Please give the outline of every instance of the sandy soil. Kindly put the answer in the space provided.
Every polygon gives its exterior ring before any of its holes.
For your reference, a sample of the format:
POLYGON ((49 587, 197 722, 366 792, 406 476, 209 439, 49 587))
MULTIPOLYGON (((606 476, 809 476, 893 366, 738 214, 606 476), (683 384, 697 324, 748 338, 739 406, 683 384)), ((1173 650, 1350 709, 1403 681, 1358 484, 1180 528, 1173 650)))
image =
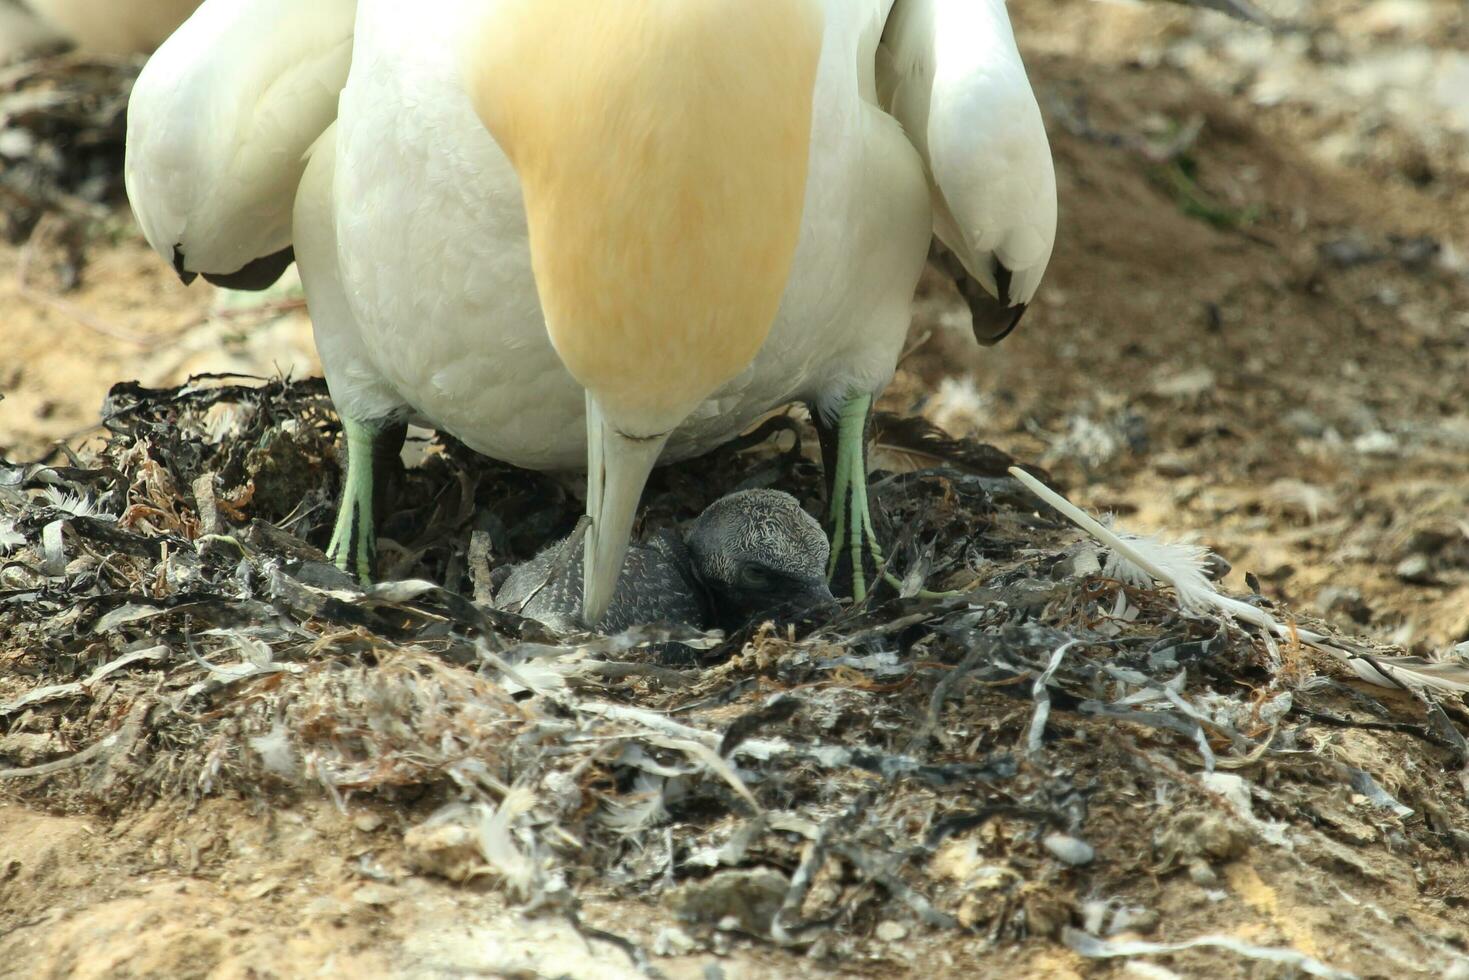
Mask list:
MULTIPOLYGON (((1013 0, 1014 18, 1051 131, 1062 197, 1061 238, 1043 294, 1016 335, 992 350, 973 347, 955 299, 936 281, 922 295, 911 354, 886 401, 1051 467, 1079 502, 1118 513, 1129 526, 1193 535, 1233 562, 1236 588, 1252 572, 1267 595, 1366 635, 1430 653, 1469 639, 1469 407, 1462 389, 1469 363, 1469 121, 1466 17, 1458 0, 1300 3, 1272 8, 1311 28, 1274 38, 1206 14, 1065 0, 1013 0)), ((633 976, 626 956, 547 921, 526 922, 495 894, 403 873, 398 834, 412 815, 379 804, 222 798, 115 813, 40 814, 0 792, 0 975, 100 977, 445 976, 633 976)), ((89 436, 103 395, 114 381, 175 382, 196 371, 311 373, 309 327, 287 291, 244 313, 201 285, 185 290, 120 217, 118 234, 90 241, 81 288, 59 292, 44 227, 29 245, 0 248, 0 455, 27 460, 89 436)), ((1353 908, 1278 855, 1229 864, 1218 904, 1201 912, 1197 889, 1160 879, 1150 900, 1160 911, 1255 942, 1283 943, 1365 975, 1402 976, 1400 957, 1372 957, 1347 938, 1380 919, 1431 937, 1442 957, 1469 948, 1462 867, 1424 868, 1408 853, 1391 864, 1343 871, 1353 908)), ((1123 975, 1043 940, 982 951, 977 939, 930 936, 892 943, 885 958, 841 972, 758 945, 717 963, 727 977, 825 975, 1040 976, 1123 975)), ((607 902, 585 914, 656 946, 660 915, 607 902)), ((658 959, 667 976, 708 976, 709 955, 658 959)), ((1187 976, 1213 972, 1209 956, 1189 953, 1170 962, 1187 976)))

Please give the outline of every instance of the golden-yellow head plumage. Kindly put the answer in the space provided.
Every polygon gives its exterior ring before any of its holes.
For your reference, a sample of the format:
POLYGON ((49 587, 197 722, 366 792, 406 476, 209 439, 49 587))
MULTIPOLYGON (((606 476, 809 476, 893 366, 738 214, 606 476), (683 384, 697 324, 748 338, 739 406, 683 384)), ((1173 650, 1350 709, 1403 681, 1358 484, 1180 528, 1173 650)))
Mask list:
POLYGON ((813 92, 822 39, 822 13, 814 0, 497 0, 469 36, 463 53, 466 84, 482 121, 512 161, 523 184, 534 270, 552 341, 565 365, 619 424, 660 433, 749 364, 766 337, 786 285, 799 235, 810 145, 813 92))

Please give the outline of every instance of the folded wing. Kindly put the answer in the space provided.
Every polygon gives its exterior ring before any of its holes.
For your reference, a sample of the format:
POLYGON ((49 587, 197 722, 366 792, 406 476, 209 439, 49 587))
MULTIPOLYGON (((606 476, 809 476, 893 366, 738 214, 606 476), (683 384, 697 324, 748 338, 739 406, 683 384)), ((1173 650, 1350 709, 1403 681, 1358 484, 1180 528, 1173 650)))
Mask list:
POLYGON ((1042 117, 1018 51, 1003 0, 896 0, 887 19, 876 62, 880 104, 899 120, 926 163, 934 206, 938 264, 954 277, 972 310, 976 340, 992 344, 1012 331, 1040 285, 1054 246, 1057 212, 1055 174, 1042 117))

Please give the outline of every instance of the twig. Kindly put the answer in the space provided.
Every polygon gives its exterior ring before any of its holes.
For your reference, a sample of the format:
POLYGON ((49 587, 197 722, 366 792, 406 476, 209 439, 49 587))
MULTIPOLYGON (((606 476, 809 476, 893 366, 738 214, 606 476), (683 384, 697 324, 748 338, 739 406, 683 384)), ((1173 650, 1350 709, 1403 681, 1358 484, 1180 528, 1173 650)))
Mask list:
POLYGON ((115 731, 87 748, 67 757, 33 766, 0 770, 0 779, 35 777, 46 776, 80 767, 100 758, 129 751, 141 732, 142 723, 151 705, 147 702, 139 701, 134 704, 123 724, 115 731))

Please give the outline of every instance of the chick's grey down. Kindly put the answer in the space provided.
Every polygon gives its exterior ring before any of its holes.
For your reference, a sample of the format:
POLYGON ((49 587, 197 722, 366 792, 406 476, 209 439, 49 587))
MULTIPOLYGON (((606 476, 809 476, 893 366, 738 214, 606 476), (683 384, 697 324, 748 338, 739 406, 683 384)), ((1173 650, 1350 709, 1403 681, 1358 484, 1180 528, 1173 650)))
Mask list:
MULTIPOLYGON (((682 536, 668 530, 629 550, 612 602, 598 629, 613 634, 634 625, 666 622, 733 631, 758 618, 836 606, 824 577, 830 547, 821 526, 787 493, 761 489, 728 494, 707 507, 682 536)), ((570 547, 568 538, 513 569, 499 590, 495 604, 564 631, 585 629, 581 611, 583 538, 570 547)))

